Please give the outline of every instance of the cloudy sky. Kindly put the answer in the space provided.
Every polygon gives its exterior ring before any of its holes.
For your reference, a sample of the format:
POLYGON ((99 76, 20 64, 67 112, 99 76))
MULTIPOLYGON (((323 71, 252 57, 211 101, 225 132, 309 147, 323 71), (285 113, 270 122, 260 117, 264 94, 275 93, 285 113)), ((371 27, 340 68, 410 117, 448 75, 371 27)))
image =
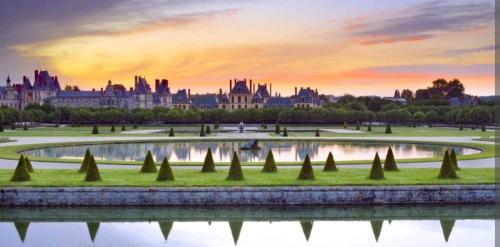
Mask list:
POLYGON ((8 74, 16 83, 26 74, 32 79, 34 69, 47 69, 60 77, 63 84, 77 85, 86 89, 102 87, 108 79, 130 86, 135 74, 144 75, 151 84, 155 78, 168 78, 173 89, 189 87, 195 92, 216 92, 221 87, 226 91, 230 78, 252 78, 254 82, 273 83, 273 88, 285 94, 292 93, 294 86, 310 86, 326 93, 365 95, 391 95, 395 88, 417 89, 427 86, 434 79, 442 77, 447 79, 458 78, 465 84, 467 93, 486 95, 494 94, 494 0, 456 0, 442 1, 392 0, 182 0, 94 0, 77 1, 57 0, 0 0, 0 77, 2 85, 8 74))

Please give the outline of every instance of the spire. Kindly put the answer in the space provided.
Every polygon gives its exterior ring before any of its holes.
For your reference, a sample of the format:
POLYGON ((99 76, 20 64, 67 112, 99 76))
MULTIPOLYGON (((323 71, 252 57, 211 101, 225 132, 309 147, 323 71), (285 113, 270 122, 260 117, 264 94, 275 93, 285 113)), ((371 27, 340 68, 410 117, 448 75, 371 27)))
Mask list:
POLYGON ((10 76, 8 75, 6 80, 7 84, 10 84, 11 82, 10 76))

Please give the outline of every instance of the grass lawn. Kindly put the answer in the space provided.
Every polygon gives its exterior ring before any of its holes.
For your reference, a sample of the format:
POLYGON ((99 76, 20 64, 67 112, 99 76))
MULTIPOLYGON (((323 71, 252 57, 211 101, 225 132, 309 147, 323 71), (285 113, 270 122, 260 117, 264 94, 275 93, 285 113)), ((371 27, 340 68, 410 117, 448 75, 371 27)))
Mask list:
POLYGON ((349 185, 420 185, 443 184, 493 184, 495 181, 493 168, 481 168, 463 169, 458 171, 459 179, 437 179, 439 169, 423 168, 413 168, 403 169, 398 172, 385 172, 386 180, 368 180, 369 169, 341 169, 336 172, 323 172, 317 169, 315 173, 316 179, 307 181, 296 180, 300 169, 282 169, 273 174, 261 173, 259 169, 244 169, 245 181, 226 181, 227 171, 219 171, 215 173, 202 173, 196 170, 174 170, 176 181, 156 182, 156 174, 143 174, 136 170, 125 170, 101 169, 102 182, 83 182, 85 174, 77 173, 77 169, 73 170, 38 170, 32 176, 32 181, 26 182, 9 182, 14 170, 0 170, 0 187, 12 186, 35 187, 76 186, 129 186, 136 187, 193 186, 197 187, 216 186, 276 186, 285 185, 289 186, 322 185, 336 186, 349 185))

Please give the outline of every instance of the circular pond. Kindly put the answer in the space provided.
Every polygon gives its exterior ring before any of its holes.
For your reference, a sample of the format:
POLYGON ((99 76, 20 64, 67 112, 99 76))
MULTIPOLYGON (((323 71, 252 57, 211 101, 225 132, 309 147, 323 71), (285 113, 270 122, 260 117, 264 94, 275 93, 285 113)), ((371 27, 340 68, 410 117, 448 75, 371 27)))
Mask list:
POLYGON ((427 144, 382 143, 366 142, 299 141, 259 141, 261 149, 257 151, 245 151, 238 148, 247 142, 241 141, 211 141, 191 142, 182 142, 116 143, 112 144, 106 143, 91 145, 83 145, 50 147, 23 151, 22 153, 29 156, 37 156, 66 159, 81 159, 88 147, 96 159, 101 160, 130 161, 142 161, 149 149, 156 160, 161 160, 165 156, 171 161, 183 161, 202 162, 209 146, 212 150, 215 162, 230 161, 233 151, 237 152, 241 161, 245 162, 249 161, 253 162, 265 160, 268 151, 272 150, 276 161, 302 161, 308 153, 312 161, 321 161, 325 160, 329 152, 332 152, 336 160, 340 161, 351 160, 371 160, 378 151, 383 160, 389 146, 393 149, 396 159, 428 158, 437 157, 442 157, 446 149, 454 148, 457 155, 463 154, 465 155, 479 153, 477 149, 463 147, 427 144))

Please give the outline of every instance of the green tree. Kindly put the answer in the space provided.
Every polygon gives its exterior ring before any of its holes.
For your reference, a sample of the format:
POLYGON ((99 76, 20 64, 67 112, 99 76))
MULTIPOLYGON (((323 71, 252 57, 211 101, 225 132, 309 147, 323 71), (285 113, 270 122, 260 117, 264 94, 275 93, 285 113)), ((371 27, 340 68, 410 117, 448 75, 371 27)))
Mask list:
POLYGON ((110 132, 114 133, 115 131, 115 127, 116 126, 112 125, 110 131, 110 132))
POLYGON ((26 155, 25 158, 25 163, 27 168, 30 173, 34 173, 35 172, 31 162, 29 158, 26 155))
POLYGON ((171 127, 169 133, 169 137, 174 137, 175 136, 173 127, 171 127))
POLYGON ((337 171, 336 163, 334 159, 333 155, 330 151, 327 157, 323 171, 327 172, 330 171, 337 171))
POLYGON ((244 179, 242 170, 238 156, 236 152, 237 151, 234 151, 229 170, 228 175, 226 179, 229 180, 242 180, 244 179))
POLYGON ((288 137, 287 128, 285 127, 283 131, 283 137, 288 137))
POLYGON ((90 150, 87 147, 87 149, 84 156, 83 162, 81 164, 79 171, 79 173, 83 173, 88 171, 88 168, 91 156, 90 150))
POLYGON ((212 134, 211 133, 210 127, 208 124, 206 127, 205 133, 208 135, 212 134))
POLYGON ((460 170, 460 169, 458 165, 456 154, 454 149, 453 148, 450 154, 450 158, 452 162, 455 169, 456 170, 460 170))
POLYGON ((370 121, 367 129, 368 133, 369 132, 373 131, 372 130, 371 122, 370 121))
POLYGON ((101 181, 101 176, 93 155, 91 155, 89 162, 88 170, 86 174, 85 181, 91 182, 96 181, 101 181))
POLYGON ((320 134, 319 129, 316 129, 315 133, 315 137, 320 137, 320 134))
POLYGON ((265 163, 263 167, 262 172, 269 173, 273 173, 277 172, 277 165, 276 167, 274 156, 272 150, 270 149, 266 158, 265 163))
POLYGON ((384 161, 384 167, 383 167, 385 171, 397 171, 399 170, 396 163, 393 152, 391 147, 389 147, 386 157, 384 161))
POLYGON ((207 150, 207 152, 204 161, 202 169, 202 172, 215 172, 215 166, 212 153, 210 146, 207 150))
POLYGON ((148 152, 146 156, 140 171, 142 173, 155 173, 157 172, 157 168, 154 160, 150 150, 148 150, 148 152))
POLYGON ((356 130, 360 130, 360 125, 358 121, 356 124, 356 130))
POLYGON ((124 125, 121 126, 121 131, 124 132, 122 131, 126 131, 126 126, 124 125))
POLYGON ((99 133, 97 125, 94 125, 92 130, 92 134, 99 134, 99 133))
POLYGON ((390 123, 388 123, 386 127, 385 132, 387 134, 392 134, 392 131, 390 123))
POLYGON ((441 168, 439 173, 438 178, 443 179, 454 179, 458 178, 457 174, 456 173, 455 168, 449 154, 448 150, 446 150, 444 156, 441 168))
POLYGON ((174 179, 174 175, 171 167, 167 159, 167 157, 164 157, 163 161, 161 166, 157 177, 157 181, 173 181, 174 179))
POLYGON ((31 179, 28 169, 26 165, 24 156, 22 155, 21 155, 15 170, 13 176, 11 177, 11 181, 13 182, 17 182, 30 181, 31 179))
POLYGON ((280 128, 280 124, 278 123, 276 123, 275 126, 275 134, 280 134, 281 132, 280 128))
POLYGON ((369 179, 380 180, 380 179, 384 179, 384 174, 379 156, 377 152, 373 161, 372 166, 370 172, 369 179))
POLYGON ((308 154, 307 154, 304 161, 299 174, 298 177, 299 180, 314 180, 315 178, 312 165, 308 154))
POLYGON ((201 137, 205 137, 206 136, 205 133, 205 128, 203 123, 201 126, 200 133, 199 137, 200 136, 201 137))
POLYGON ((348 129, 348 125, 346 121, 344 121, 343 126, 344 129, 348 129))

